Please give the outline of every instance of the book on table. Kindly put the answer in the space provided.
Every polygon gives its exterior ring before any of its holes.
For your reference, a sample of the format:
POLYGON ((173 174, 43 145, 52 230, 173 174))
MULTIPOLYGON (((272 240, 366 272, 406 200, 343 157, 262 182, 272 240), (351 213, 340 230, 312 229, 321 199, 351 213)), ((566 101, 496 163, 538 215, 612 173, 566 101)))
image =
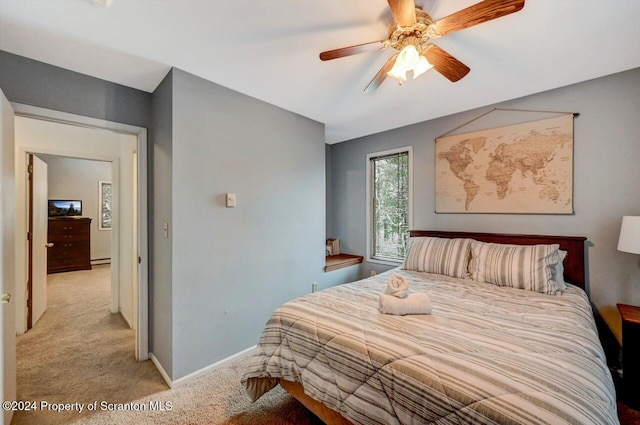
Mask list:
POLYGON ((340 253, 340 240, 337 238, 328 238, 326 242, 328 255, 339 255, 340 253))

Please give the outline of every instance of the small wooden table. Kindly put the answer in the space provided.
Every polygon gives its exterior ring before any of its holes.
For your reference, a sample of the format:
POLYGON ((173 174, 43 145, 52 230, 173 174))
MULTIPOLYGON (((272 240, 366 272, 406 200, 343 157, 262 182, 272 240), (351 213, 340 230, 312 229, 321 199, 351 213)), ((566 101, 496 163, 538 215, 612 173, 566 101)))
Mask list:
POLYGON ((623 304, 617 304, 618 309, 622 318, 622 337, 623 341, 622 346, 623 390, 623 401, 630 407, 640 411, 640 307, 623 304))
POLYGON ((326 256, 326 261, 324 271, 327 272, 354 265, 362 263, 363 259, 363 256, 348 254, 340 254, 336 255, 326 256))

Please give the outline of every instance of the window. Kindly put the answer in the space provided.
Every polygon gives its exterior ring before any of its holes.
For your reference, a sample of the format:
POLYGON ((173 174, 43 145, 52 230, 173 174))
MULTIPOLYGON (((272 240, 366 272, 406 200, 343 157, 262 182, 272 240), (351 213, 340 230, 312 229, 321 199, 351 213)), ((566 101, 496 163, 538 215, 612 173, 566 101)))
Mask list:
POLYGON ((98 230, 111 230, 112 226, 112 185, 110 181, 99 181, 99 217, 98 230))
POLYGON ((408 238, 408 232, 411 225, 411 173, 412 151, 411 147, 375 153, 367 155, 367 251, 367 261, 388 264, 396 264, 402 262, 406 253, 408 238))

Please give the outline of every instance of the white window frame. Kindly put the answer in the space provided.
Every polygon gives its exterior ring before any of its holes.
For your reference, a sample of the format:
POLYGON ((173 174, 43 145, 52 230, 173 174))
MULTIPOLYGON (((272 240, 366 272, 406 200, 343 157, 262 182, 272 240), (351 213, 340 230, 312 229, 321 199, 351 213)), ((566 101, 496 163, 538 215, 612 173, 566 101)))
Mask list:
POLYGON ((407 146, 378 152, 370 153, 366 155, 366 261, 372 263, 394 266, 402 265, 402 260, 383 260, 372 257, 372 230, 373 198, 372 196, 373 176, 371 172, 371 159, 378 157, 390 155, 403 152, 408 152, 408 165, 409 169, 408 174, 408 222, 409 230, 413 228, 413 146, 407 146))

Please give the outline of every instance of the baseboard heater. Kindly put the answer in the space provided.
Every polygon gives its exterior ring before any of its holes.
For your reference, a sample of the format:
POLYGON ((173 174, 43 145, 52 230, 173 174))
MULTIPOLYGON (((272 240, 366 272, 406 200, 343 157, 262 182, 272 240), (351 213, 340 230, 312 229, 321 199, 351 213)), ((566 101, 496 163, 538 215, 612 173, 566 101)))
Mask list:
POLYGON ((101 258, 97 259, 91 259, 91 265, 93 266, 97 265, 110 264, 111 262, 111 258, 101 258))

